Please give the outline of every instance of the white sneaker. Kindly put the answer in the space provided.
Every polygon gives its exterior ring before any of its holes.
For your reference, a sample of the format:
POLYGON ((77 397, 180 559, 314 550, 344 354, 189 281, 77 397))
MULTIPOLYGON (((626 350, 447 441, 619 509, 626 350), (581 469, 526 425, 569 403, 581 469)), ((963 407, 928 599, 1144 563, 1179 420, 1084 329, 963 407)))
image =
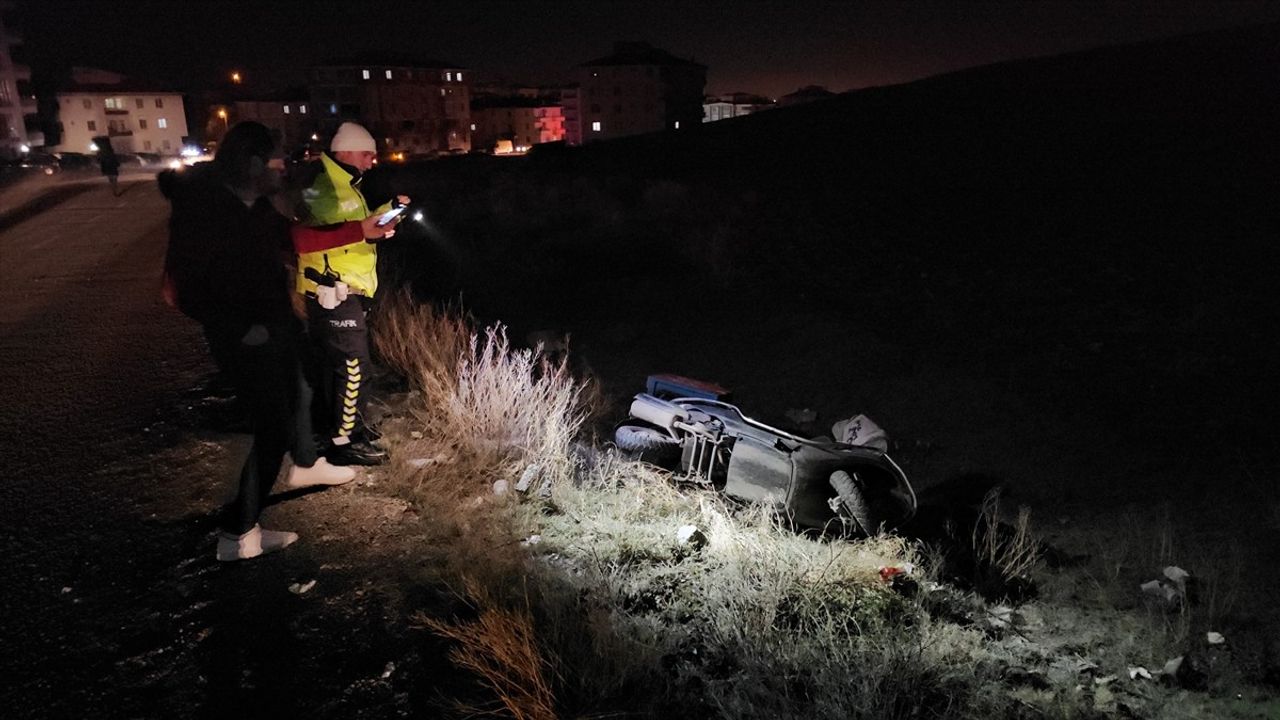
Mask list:
POLYGON ((353 480, 356 476, 356 471, 350 467, 336 466, 331 464, 324 458, 318 458, 314 465, 310 467, 301 467, 294 465, 281 485, 281 490, 288 491, 317 486, 333 486, 345 484, 353 480))
POLYGON ((256 524, 251 530, 239 536, 223 532, 219 534, 216 555, 217 561, 232 561, 253 558, 285 548, 297 540, 299 536, 294 532, 265 530, 256 524))

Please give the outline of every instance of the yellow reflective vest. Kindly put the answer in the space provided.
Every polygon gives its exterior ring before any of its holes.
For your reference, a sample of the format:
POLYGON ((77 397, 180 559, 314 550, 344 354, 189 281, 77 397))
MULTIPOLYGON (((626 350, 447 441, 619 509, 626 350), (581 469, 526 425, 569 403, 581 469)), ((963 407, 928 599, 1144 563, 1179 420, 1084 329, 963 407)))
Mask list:
POLYGON ((371 214, 362 195, 353 185, 355 178, 326 153, 322 153, 320 161, 322 168, 311 185, 302 190, 302 199, 307 211, 301 223, 293 228, 293 244, 298 257, 297 290, 302 293, 314 293, 317 284, 305 277, 306 268, 314 268, 320 272, 336 276, 354 292, 372 297, 377 289, 377 246, 366 241, 359 223, 371 214))

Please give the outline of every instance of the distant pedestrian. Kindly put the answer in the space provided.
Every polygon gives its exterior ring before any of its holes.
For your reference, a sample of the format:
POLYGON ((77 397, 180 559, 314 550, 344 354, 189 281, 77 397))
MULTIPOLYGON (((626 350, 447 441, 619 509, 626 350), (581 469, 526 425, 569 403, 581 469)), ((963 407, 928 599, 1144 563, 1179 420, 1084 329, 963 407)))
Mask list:
MULTIPOLYGON (((366 316, 378 287, 376 243, 391 237, 400 218, 380 223, 381 215, 391 209, 391 203, 371 213, 359 186, 364 174, 376 161, 376 141, 364 127, 350 122, 340 125, 328 151, 320 159, 299 168, 296 184, 301 194, 297 210, 299 221, 293 228, 293 242, 298 258, 297 290, 306 297, 306 311, 311 337, 318 347, 323 367, 317 382, 317 399, 328 443, 324 454, 336 465, 375 465, 384 462, 388 453, 376 442, 379 433, 369 425, 367 413, 370 358, 366 316)), ((398 205, 407 205, 410 198, 399 196, 398 205)))
POLYGON ((263 529, 257 524, 264 502, 270 493, 286 452, 292 453, 294 465, 286 481, 287 489, 347 483, 356 476, 352 469, 335 467, 316 455, 309 410, 301 405, 310 397, 301 372, 302 327, 292 308, 289 279, 281 251, 289 244, 289 221, 274 208, 269 196, 278 189, 279 177, 271 162, 275 145, 269 130, 256 122, 238 123, 227 133, 213 161, 182 171, 168 171, 160 175, 160 188, 172 204, 166 271, 178 309, 202 324, 213 348, 227 358, 238 395, 249 411, 254 440, 239 475, 239 492, 222 517, 216 555, 219 561, 246 559, 286 547, 297 539, 296 533, 263 529))
POLYGON ((114 196, 119 196, 118 181, 120 162, 111 144, 109 137, 105 136, 94 137, 93 141, 97 151, 97 160, 102 174, 107 178, 114 196))

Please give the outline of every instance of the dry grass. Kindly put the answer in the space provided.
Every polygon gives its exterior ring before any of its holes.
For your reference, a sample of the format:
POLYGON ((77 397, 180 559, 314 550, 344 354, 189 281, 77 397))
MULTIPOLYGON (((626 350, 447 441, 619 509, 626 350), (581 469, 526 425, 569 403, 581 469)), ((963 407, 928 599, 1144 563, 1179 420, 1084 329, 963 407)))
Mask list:
MULTIPOLYGON (((527 609, 507 609, 494 602, 485 588, 470 580, 466 584, 469 602, 478 609, 478 618, 472 621, 446 621, 419 614, 418 622, 440 636, 458 643, 450 652, 450 657, 458 666, 474 672, 493 693, 510 716, 519 720, 556 720, 557 716, 551 683, 547 679, 551 664, 541 655, 531 613, 527 609)), ((485 713, 483 709, 463 706, 463 710, 471 714, 485 713)))
POLYGON ((1007 528, 1002 524, 1000 514, 1000 493, 998 488, 986 493, 980 511, 980 518, 972 533, 972 544, 978 566, 995 573, 997 581, 1004 585, 1027 578, 1041 556, 1040 542, 1031 531, 1029 509, 1021 507, 1012 528, 1007 528))
POLYGON ((624 707, 641 714, 787 718, 914 717, 930 708, 944 708, 938 718, 975 705, 976 693, 949 679, 958 673, 972 674, 979 633, 933 622, 919 603, 893 593, 880 578, 881 567, 920 564, 915 545, 887 534, 858 543, 817 542, 797 535, 763 506, 735 506, 713 491, 677 488, 663 472, 604 451, 589 467, 575 461, 571 446, 584 417, 583 386, 570 376, 564 363, 546 363, 536 351, 513 350, 500 326, 477 333, 457 314, 442 314, 400 298, 383 317, 376 338, 383 356, 409 377, 418 393, 410 413, 418 435, 399 444, 394 472, 437 529, 442 581, 464 585, 478 617, 472 621, 423 620, 426 627, 456 643, 453 659, 479 676, 508 716, 523 718, 597 716, 624 707), (536 464, 542 484, 527 494, 494 495, 494 481, 511 481, 536 464), (676 531, 687 524, 699 528, 699 540, 681 544, 676 531), (537 544, 518 542, 535 533, 537 544))
POLYGON ((441 312, 401 295, 386 305, 374 337, 382 357, 407 377, 419 396, 411 406, 415 428, 423 437, 400 448, 404 457, 434 459, 430 471, 413 480, 422 493, 459 500, 475 496, 502 478, 513 483, 530 465, 537 465, 542 483, 569 478, 574 470, 572 444, 588 412, 582 401, 584 386, 570 375, 564 358, 555 364, 543 358, 539 349, 521 350, 513 349, 501 324, 479 331, 457 312, 441 312))
MULTIPOLYGON (((475 674, 495 699, 494 709, 465 709, 520 718, 633 716, 767 718, 967 718, 1012 716, 1089 717, 1096 712, 1094 694, 1072 690, 1089 679, 1053 653, 1092 655, 1110 664, 1162 662, 1158 649, 1132 646, 1103 653, 1108 632, 1128 627, 1059 608, 1023 610, 1077 626, 1052 629, 1043 621, 1035 644, 1018 628, 993 635, 983 620, 989 611, 978 597, 937 585, 920 547, 888 534, 857 542, 821 542, 799 536, 763 506, 739 506, 704 488, 678 488, 667 474, 605 450, 585 464, 571 450, 586 413, 583 386, 559 363, 546 362, 537 351, 512 349, 501 326, 478 332, 458 314, 436 312, 401 299, 382 320, 377 339, 383 355, 411 379, 417 392, 410 410, 414 436, 398 442, 393 474, 436 531, 433 564, 445 584, 465 587, 474 620, 421 619, 425 627, 456 644, 450 657, 475 674), (1013 665, 1060 673, 1060 685, 1033 693, 1009 691, 1002 674, 1013 665), (910 567, 921 588, 917 596, 897 594, 880 578, 881 567, 910 567), (529 493, 494 494, 495 481, 513 482, 533 466, 540 481, 529 493), (699 530, 697 542, 680 543, 678 529, 691 524, 699 530)), ((1028 575, 1041 549, 1023 509, 1012 527, 1000 525, 999 497, 990 495, 971 539, 974 555, 1005 582, 1028 575)), ((1150 551, 1167 557, 1177 553, 1168 535, 1150 551)), ((1117 560, 1106 583, 1122 578, 1126 560, 1117 560)), ((1211 604, 1229 603, 1225 585, 1211 604)))

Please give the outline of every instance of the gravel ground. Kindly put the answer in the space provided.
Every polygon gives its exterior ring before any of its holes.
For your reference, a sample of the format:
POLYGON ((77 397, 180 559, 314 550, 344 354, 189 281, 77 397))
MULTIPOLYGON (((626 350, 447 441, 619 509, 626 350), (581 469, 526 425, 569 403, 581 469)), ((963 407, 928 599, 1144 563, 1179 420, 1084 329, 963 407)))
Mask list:
POLYGON ((225 408, 199 391, 210 370, 197 326, 163 305, 157 289, 168 207, 150 180, 131 179, 118 199, 98 182, 0 233, 5 282, 0 284, 0 349, 7 400, 0 409, 4 481, 0 483, 0 655, 0 701, 9 717, 171 717, 191 715, 357 717, 429 716, 449 670, 441 649, 407 622, 408 613, 432 602, 432 592, 413 579, 418 517, 402 502, 377 494, 370 474, 348 487, 291 498, 268 509, 264 522, 299 532, 303 539, 291 550, 250 563, 225 566, 214 561, 214 513, 229 493, 249 438, 214 430, 225 408), (304 595, 290 591, 291 584, 317 582, 304 595))

